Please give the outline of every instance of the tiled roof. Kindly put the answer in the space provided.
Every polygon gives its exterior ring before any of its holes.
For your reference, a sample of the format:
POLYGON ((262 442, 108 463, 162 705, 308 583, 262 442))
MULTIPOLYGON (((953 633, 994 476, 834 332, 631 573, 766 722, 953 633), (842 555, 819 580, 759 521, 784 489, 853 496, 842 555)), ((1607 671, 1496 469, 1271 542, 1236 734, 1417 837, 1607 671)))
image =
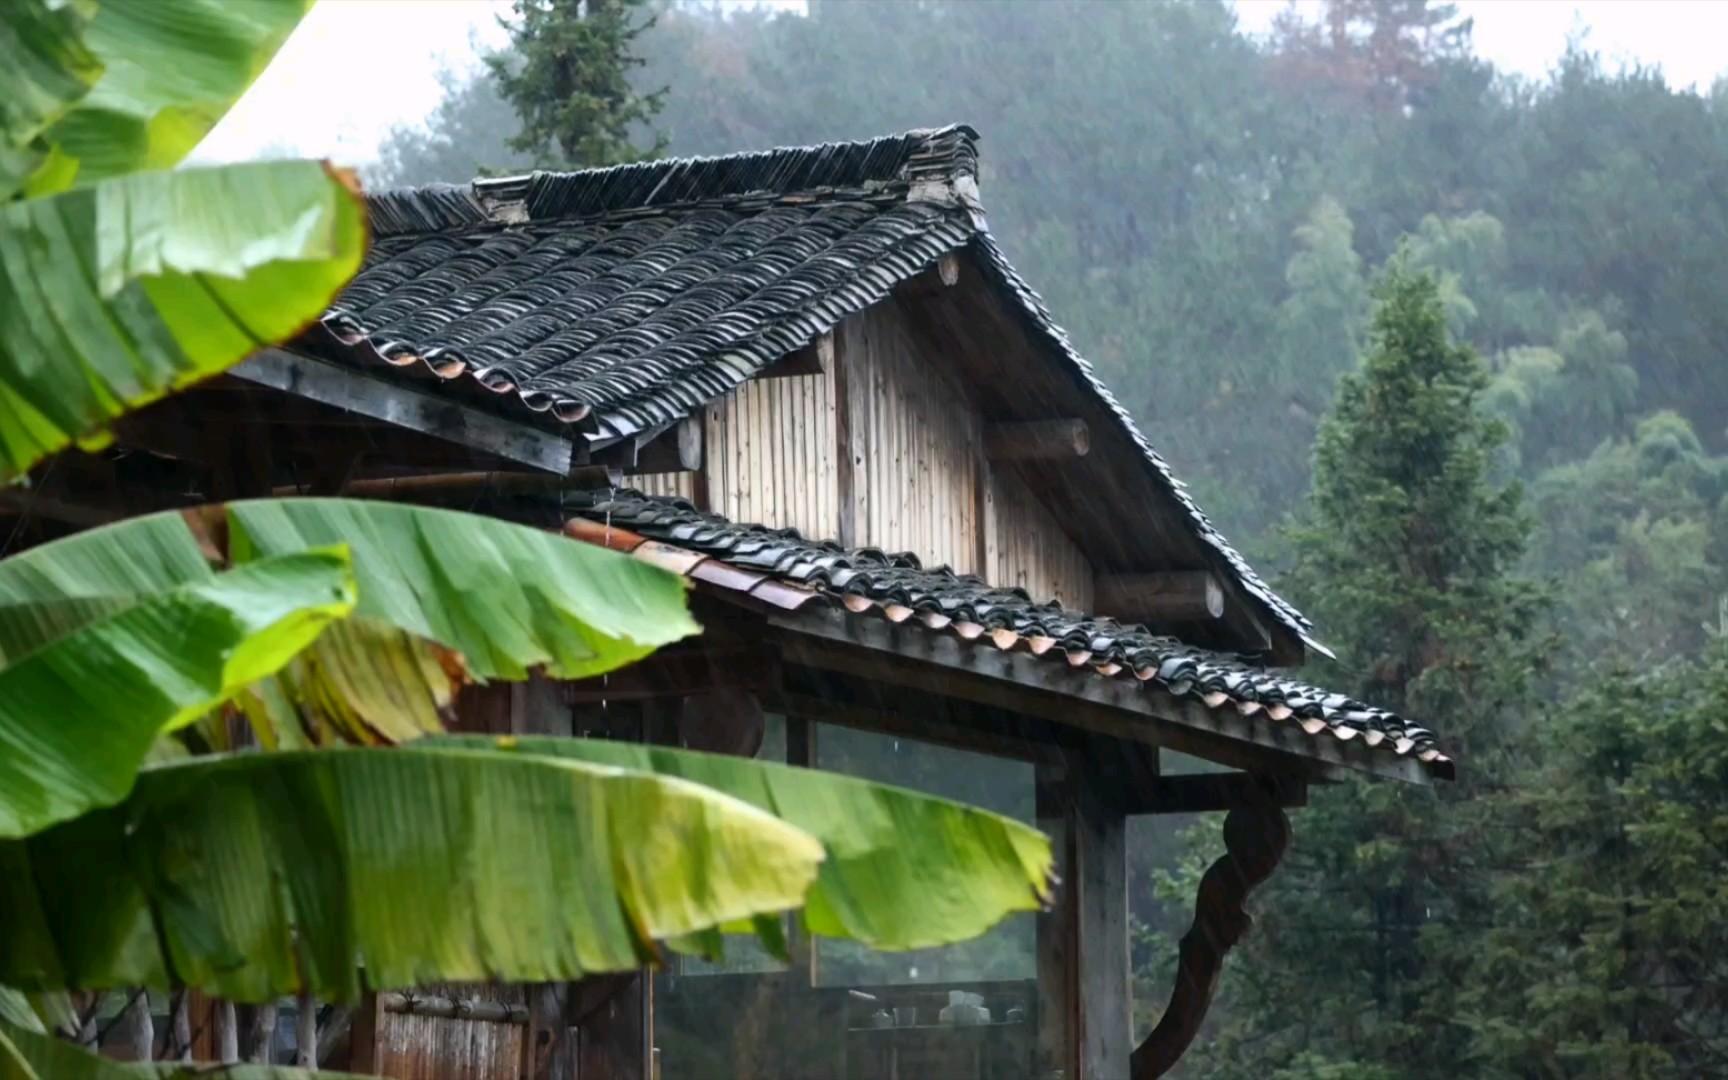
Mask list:
POLYGON ((896 623, 916 622, 932 632, 951 633, 982 648, 1020 649, 1107 677, 1148 683, 1216 710, 1229 709, 1271 725, 1292 724, 1313 739, 1358 740, 1379 753, 1415 758, 1434 774, 1450 779, 1454 767, 1429 731, 1392 712, 1284 676, 1246 659, 1196 648, 1138 626, 1066 610, 1056 603, 1037 603, 1022 589, 993 587, 976 576, 956 574, 947 567, 924 568, 915 555, 805 540, 796 530, 735 524, 719 516, 697 511, 687 501, 620 491, 573 492, 564 499, 572 534, 626 550, 710 585, 744 592, 782 608, 797 609, 813 601, 836 603, 857 616, 875 615, 896 623))
POLYGON ((986 228, 976 186, 976 133, 962 125, 867 141, 428 187, 370 196, 369 212, 376 240, 365 265, 304 343, 349 362, 382 366, 509 408, 577 424, 597 440, 632 434, 687 416, 866 307, 949 252, 965 249, 1054 362, 1067 366, 1112 414, 1198 539, 1226 563, 1237 580, 1272 616, 1313 645, 1312 624, 1268 587, 1211 523, 1007 260, 986 228))

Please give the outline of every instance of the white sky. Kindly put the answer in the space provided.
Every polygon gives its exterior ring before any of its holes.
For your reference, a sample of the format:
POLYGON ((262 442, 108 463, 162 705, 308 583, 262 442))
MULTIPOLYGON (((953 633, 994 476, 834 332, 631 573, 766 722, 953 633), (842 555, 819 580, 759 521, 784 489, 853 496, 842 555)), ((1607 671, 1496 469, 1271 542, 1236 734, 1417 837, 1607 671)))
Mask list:
MULTIPOLYGON (((354 166, 374 159, 379 142, 393 124, 420 121, 440 99, 439 71, 442 65, 464 68, 474 63, 476 44, 495 45, 503 39, 495 18, 509 11, 507 0, 320 0, 247 95, 199 147, 195 160, 222 161, 285 155, 325 157, 354 166)), ((1476 49, 1500 67, 1534 76, 1546 72, 1562 53, 1570 33, 1585 31, 1588 43, 1614 62, 1636 61, 1661 66, 1671 84, 1706 89, 1728 69, 1728 0, 1459 0, 1460 11, 1474 18, 1476 49)), ((1235 0, 1243 27, 1252 32, 1264 31, 1287 0, 1235 0)), ((800 0, 753 0, 780 6, 802 7, 800 0)))

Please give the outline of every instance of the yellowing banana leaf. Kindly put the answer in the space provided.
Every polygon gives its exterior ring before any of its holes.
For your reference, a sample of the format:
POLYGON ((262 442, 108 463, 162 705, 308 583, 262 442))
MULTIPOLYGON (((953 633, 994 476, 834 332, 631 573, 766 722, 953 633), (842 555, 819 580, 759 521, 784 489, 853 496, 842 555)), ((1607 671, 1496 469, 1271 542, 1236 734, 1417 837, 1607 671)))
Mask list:
MULTIPOLYGON (((435 644, 366 617, 355 617, 336 624, 274 678, 249 688, 234 700, 265 749, 297 749, 311 746, 393 744, 442 732, 465 676, 457 656, 435 644)), ((225 724, 211 723, 206 741, 217 750, 233 749, 225 743, 225 724)))
MULTIPOLYGON (((100 78, 45 134, 56 159, 30 180, 31 191, 58 190, 74 182, 85 184, 135 171, 170 168, 182 161, 252 83, 309 8, 312 0, 248 0, 224 3, 214 0, 82 0, 76 5, 89 21, 80 28, 84 52, 99 64, 100 78)), ((55 68, 40 62, 38 80, 53 80, 58 97, 65 97, 65 73, 87 74, 84 57, 74 53, 55 68)), ((40 31, 0 52, 0 62, 11 62, 11 53, 40 54, 40 31)), ((7 0, 7 4, 38 10, 55 7, 40 0, 7 0)))
POLYGON ((0 1024, 0 1080, 201 1080, 335 1080, 360 1080, 352 1074, 261 1065, 234 1065, 223 1067, 169 1063, 126 1063, 107 1059, 51 1036, 0 1024))
POLYGON ((86 94, 103 72, 101 62, 86 44, 85 35, 96 10, 94 0, 53 5, 43 0, 13 0, 0 6, 0 200, 11 196, 46 157, 46 143, 37 138, 86 94))
POLYGON ((333 542, 351 545, 361 589, 357 613, 460 651, 469 672, 480 678, 520 679, 536 664, 561 678, 582 678, 609 671, 700 630, 685 611, 683 580, 635 560, 549 532, 456 511, 345 499, 280 499, 228 503, 229 551, 235 563, 333 542))
POLYGON ((354 606, 354 579, 345 550, 321 549, 262 561, 154 596, 52 641, 0 671, 0 837, 17 837, 125 797, 154 739, 224 701, 243 685, 272 674, 313 641, 331 620, 347 616, 354 606))
POLYGON ((810 835, 737 799, 670 777, 495 750, 448 747, 420 752, 351 748, 198 758, 143 772, 126 803, 81 817, 24 840, 0 843, 0 981, 26 990, 166 984, 169 976, 212 995, 255 1001, 306 989, 327 1000, 354 1001, 365 984, 381 989, 442 981, 557 981, 641 966, 656 941, 796 907, 816 876, 823 849, 810 835))
POLYGON ((345 184, 316 162, 266 162, 222 167, 134 174, 49 197, 0 204, 0 482, 18 476, 35 462, 75 441, 99 436, 106 424, 129 410, 225 369, 265 344, 285 339, 316 318, 359 265, 366 239, 358 200, 345 184))
POLYGON ((910 949, 957 942, 977 936, 1010 913, 1037 910, 1046 899, 1054 868, 1049 840, 1037 830, 1003 816, 908 790, 826 772, 723 755, 594 739, 450 736, 417 742, 404 749, 438 751, 441 747, 494 745, 522 753, 640 770, 691 781, 743 800, 816 837, 827 854, 816 883, 805 900, 804 924, 812 933, 857 940, 881 949, 910 949))

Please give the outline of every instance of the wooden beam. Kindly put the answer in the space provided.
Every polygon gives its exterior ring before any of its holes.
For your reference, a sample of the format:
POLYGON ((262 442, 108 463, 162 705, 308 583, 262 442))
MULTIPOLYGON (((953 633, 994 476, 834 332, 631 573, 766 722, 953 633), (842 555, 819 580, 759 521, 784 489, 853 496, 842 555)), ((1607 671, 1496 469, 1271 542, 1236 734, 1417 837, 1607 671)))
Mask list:
POLYGON ((476 449, 541 470, 562 475, 569 471, 574 459, 572 439, 483 411, 401 382, 386 381, 362 371, 315 358, 272 348, 262 350, 229 371, 247 381, 476 449))
POLYGON ((1022 651, 1004 651, 960 641, 952 636, 814 607, 768 615, 769 624, 780 631, 784 662, 840 670, 897 685, 913 686, 1051 720, 1058 724, 1177 751, 1253 772, 1300 774, 1317 781, 1337 778, 1345 768, 1424 785, 1432 781, 1427 767, 1418 760, 1371 749, 1359 739, 1344 741, 1328 734, 1309 736, 1293 722, 1276 723, 1243 715, 1229 707, 1215 709, 1132 679, 1107 678, 1022 651))
POLYGON ((1221 618, 1225 612, 1224 591, 1217 579, 1207 571, 1168 571, 1152 573, 1097 574, 1094 581, 1094 609, 1121 621, 1154 624, 1208 621, 1221 618))
POLYGON ((949 252, 939 257, 937 264, 938 276, 944 286, 951 287, 957 284, 959 280, 960 270, 959 258, 957 252, 949 252))
POLYGON ((831 331, 823 334, 809 344, 788 354, 769 365, 758 374, 757 378, 777 378, 824 374, 833 369, 835 350, 834 335, 831 331))
POLYGON ((992 423, 985 426, 984 439, 986 457, 992 461, 1061 461, 1085 456, 1090 448, 1090 434, 1086 421, 1069 418, 1023 422, 992 423))
POLYGON ((1128 792, 1127 814, 1157 814, 1223 812, 1267 798, 1279 809, 1307 806, 1307 780, 1299 776, 1258 776, 1243 772, 1171 775, 1161 776, 1128 792))
POLYGON ((519 1025, 526 1025, 529 1020, 529 1008, 524 1004, 475 999, 463 999, 411 992, 384 992, 375 996, 384 1012, 398 1014, 471 1020, 519 1025))

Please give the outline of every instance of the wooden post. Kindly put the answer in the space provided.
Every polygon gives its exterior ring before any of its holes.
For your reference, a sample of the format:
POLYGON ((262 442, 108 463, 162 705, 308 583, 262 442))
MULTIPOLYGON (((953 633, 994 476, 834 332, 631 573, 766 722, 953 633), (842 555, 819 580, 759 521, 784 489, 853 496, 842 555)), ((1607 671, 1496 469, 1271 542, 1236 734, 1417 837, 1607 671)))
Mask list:
POLYGON ((578 1030, 576 1080, 651 1080, 652 978, 639 973, 587 1016, 578 1030))
POLYGON ((249 1037, 250 1043, 246 1059, 253 1064, 271 1064, 272 1060, 278 1010, 275 1001, 271 1001, 254 1007, 249 1037))
POLYGON ((379 993, 367 990, 354 1013, 350 1035, 348 1071, 364 1076, 378 1072, 378 1038, 380 1026, 380 1014, 382 1007, 379 993))
POLYGON ((123 1029, 126 1034, 127 1060, 138 1062, 153 1061, 155 1036, 147 989, 139 988, 132 993, 124 1010, 123 1029))
POLYGON ((1075 754, 1063 763, 1039 763, 1036 801, 1038 823, 1055 841, 1061 883, 1054 904, 1038 918, 1039 1037, 1037 1069, 1040 1077, 1086 1080, 1116 1080, 1128 1076, 1132 1045, 1126 883, 1126 816, 1119 807, 1095 794, 1087 778, 1092 770, 1084 755, 1075 754))
POLYGON ((227 999, 219 999, 213 1003, 213 1015, 217 1060, 224 1064, 234 1064, 239 1063, 238 1027, 234 1002, 227 999))
POLYGON ((189 1012, 189 991, 183 988, 172 993, 170 1009, 171 1055, 175 1061, 188 1063, 193 1060, 191 1026, 189 1012))
POLYGON ((1036 765, 1035 784, 1036 825, 1051 837, 1055 856, 1054 872, 1061 882, 1050 906, 1036 916, 1036 940, 1038 1020, 1035 1078, 1045 1080, 1075 1076, 1078 1062, 1073 1034, 1077 1025, 1076 959, 1077 909, 1069 883, 1073 858, 1073 819, 1067 811, 1067 766, 1061 762, 1041 762, 1036 765))
POLYGON ((296 1066, 311 1071, 317 1071, 317 1022, 316 999, 311 993, 303 992, 297 996, 296 1025, 296 1066))
POLYGON ((1080 1079, 1085 1080, 1114 1080, 1128 1075, 1132 1043, 1127 912, 1126 817, 1120 810, 1084 794, 1078 801, 1072 880, 1078 893, 1080 1029, 1080 1079))

